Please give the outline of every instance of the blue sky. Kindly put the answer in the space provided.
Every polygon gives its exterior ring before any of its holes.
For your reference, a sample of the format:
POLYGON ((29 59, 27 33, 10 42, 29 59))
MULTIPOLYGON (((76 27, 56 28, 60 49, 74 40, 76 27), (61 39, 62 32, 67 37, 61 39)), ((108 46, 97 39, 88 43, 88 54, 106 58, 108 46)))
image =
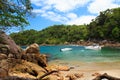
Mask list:
POLYGON ((31 0, 33 8, 34 8, 32 12, 34 13, 35 17, 33 18, 29 18, 30 25, 25 28, 26 29, 30 29, 41 30, 49 26, 55 25, 58 24, 62 24, 71 25, 75 24, 78 25, 85 24, 89 24, 93 18, 94 19, 97 15, 99 15, 100 10, 101 11, 103 11, 109 8, 109 9, 113 8, 120 7, 120 0, 31 0))

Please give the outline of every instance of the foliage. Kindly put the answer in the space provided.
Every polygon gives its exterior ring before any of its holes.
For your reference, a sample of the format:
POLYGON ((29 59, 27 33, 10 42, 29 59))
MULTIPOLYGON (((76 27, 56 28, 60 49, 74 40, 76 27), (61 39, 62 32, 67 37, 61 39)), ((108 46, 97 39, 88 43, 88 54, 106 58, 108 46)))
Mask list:
POLYGON ((32 8, 31 5, 30 0, 0 0, 0 30, 6 30, 12 27, 16 27, 21 26, 23 27, 24 25, 28 24, 27 17, 28 15, 29 17, 32 8))
POLYGON ((78 25, 80 26, 76 25, 54 25, 40 31, 30 30, 25 31, 17 33, 12 33, 10 36, 15 40, 17 44, 23 45, 30 44, 35 42, 39 44, 44 44, 42 43, 49 44, 62 44, 66 42, 70 42, 70 43, 79 41, 94 40, 99 40, 97 41, 103 40, 107 40, 120 42, 120 8, 117 8, 113 9, 109 9, 105 11, 99 13, 101 14, 98 16, 93 20, 92 21, 89 25, 78 25))
POLYGON ((120 41, 120 8, 115 8, 113 9, 107 9, 106 11, 100 12, 100 15, 88 25, 89 31, 90 35, 89 33, 89 38, 91 39, 95 39, 99 40, 102 39, 103 41, 103 39, 115 41, 120 41))
POLYGON ((39 44, 44 44, 42 43, 49 44, 62 44, 66 42, 75 42, 81 40, 85 40, 88 34, 87 35, 88 31, 87 33, 87 27, 84 25, 77 26, 75 25, 71 26, 69 25, 65 26, 67 25, 53 25, 55 26, 51 26, 47 28, 42 30, 43 31, 28 30, 22 32, 16 33, 12 33, 10 36, 14 39, 17 44, 25 45, 34 43, 35 42, 39 44))

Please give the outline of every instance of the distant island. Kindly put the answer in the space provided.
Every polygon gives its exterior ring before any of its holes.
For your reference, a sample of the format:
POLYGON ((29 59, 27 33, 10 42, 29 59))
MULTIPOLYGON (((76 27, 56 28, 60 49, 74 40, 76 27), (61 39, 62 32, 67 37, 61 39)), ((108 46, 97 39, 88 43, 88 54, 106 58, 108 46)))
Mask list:
MULTIPOLYGON (((82 44, 81 42, 87 42, 85 41, 96 42, 100 42, 105 43, 114 44, 117 46, 120 46, 115 44, 117 44, 120 42, 120 8, 115 8, 113 9, 107 9, 106 11, 100 12, 100 13, 91 23, 86 25, 87 24, 81 25, 56 25, 50 26, 47 28, 40 31, 34 30, 33 29, 29 30, 21 31, 17 33, 11 33, 10 36, 14 39, 17 44, 22 45, 28 45, 34 43, 36 43, 40 45, 43 44, 51 45, 52 44, 73 44, 82 44)), ((87 43, 83 43, 85 44, 87 43)))

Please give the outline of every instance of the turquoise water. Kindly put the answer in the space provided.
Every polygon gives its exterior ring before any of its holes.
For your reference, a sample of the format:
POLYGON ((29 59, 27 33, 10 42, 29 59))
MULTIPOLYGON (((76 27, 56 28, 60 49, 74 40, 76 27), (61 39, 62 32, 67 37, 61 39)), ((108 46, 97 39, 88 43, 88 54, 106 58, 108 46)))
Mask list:
POLYGON ((48 59, 49 61, 54 60, 59 60, 70 61, 74 61, 89 62, 111 62, 120 61, 120 49, 116 48, 104 47, 100 50, 89 50, 84 48, 84 46, 71 46, 65 45, 67 46, 63 45, 65 46, 40 46, 40 52, 48 55, 49 57, 48 59), (72 51, 68 51, 62 52, 60 50, 61 48, 65 48, 67 47, 72 48, 72 51))

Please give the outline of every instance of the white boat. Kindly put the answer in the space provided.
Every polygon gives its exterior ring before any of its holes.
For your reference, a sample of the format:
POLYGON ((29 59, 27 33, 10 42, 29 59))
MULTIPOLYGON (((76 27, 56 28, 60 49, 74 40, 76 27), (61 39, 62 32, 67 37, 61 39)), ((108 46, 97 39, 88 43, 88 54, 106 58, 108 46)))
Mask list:
POLYGON ((71 51, 73 49, 71 48, 62 48, 64 49, 60 49, 60 51, 71 51))
POLYGON ((98 45, 93 45, 89 46, 85 46, 85 49, 89 49, 96 50, 101 50, 102 47, 98 45))

